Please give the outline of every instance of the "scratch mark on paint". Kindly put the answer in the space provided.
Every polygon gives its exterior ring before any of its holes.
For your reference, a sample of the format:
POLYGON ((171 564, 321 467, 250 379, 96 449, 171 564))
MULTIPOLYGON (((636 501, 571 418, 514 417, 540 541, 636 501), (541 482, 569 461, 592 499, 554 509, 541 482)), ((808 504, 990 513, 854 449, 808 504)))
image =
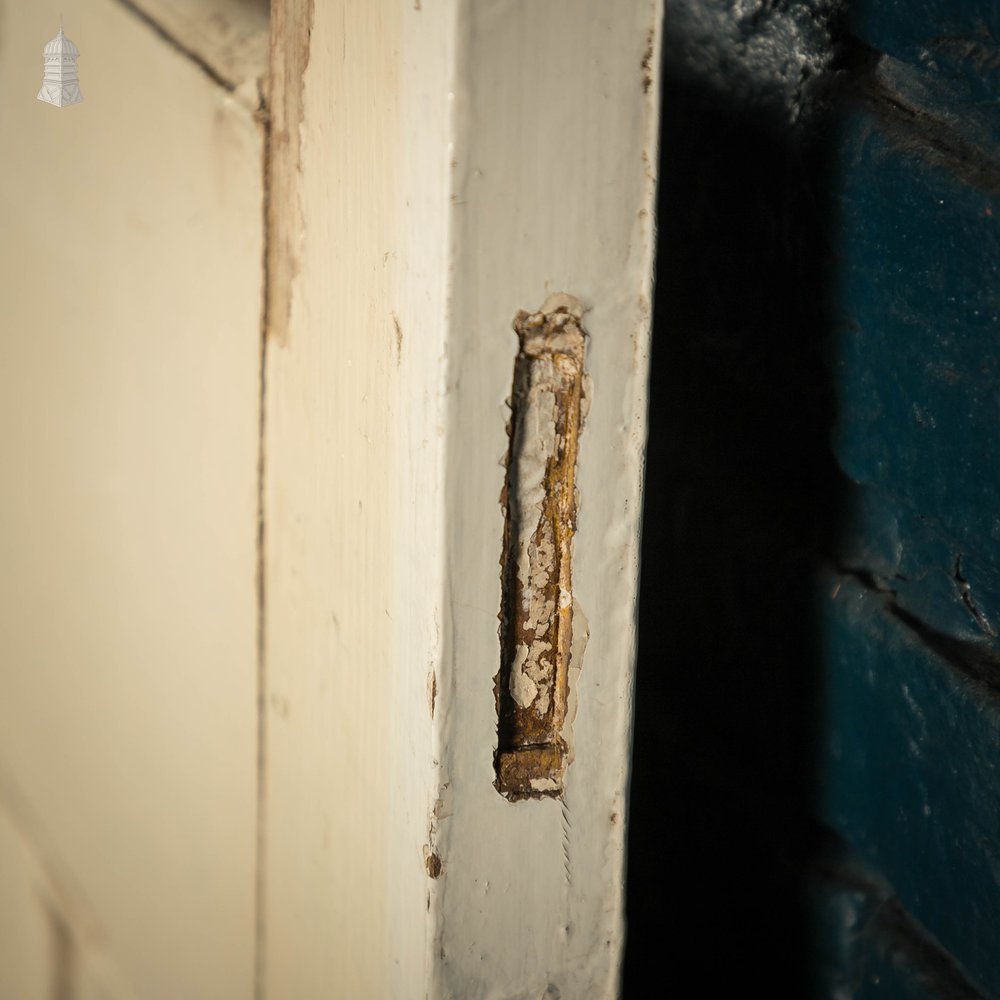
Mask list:
POLYGON ((572 884, 572 879, 570 855, 570 814, 568 802, 564 793, 561 804, 562 838, 562 845, 564 861, 564 868, 567 887, 572 884))
POLYGON ((392 318, 395 334, 396 362, 398 367, 401 363, 403 337, 403 333, 399 319, 395 312, 392 312, 392 318))

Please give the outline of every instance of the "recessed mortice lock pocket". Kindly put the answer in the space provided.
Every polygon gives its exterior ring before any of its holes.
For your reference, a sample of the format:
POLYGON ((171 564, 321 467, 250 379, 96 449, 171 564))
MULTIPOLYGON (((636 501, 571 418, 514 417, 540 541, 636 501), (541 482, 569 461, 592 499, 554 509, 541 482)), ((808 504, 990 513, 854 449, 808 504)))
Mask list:
POLYGON ((569 694, 569 676, 573 629, 572 552, 577 510, 576 466, 584 403, 584 364, 586 337, 581 321, 584 307, 574 298, 562 293, 551 296, 537 313, 519 312, 512 323, 521 344, 514 366, 506 482, 501 501, 506 512, 501 563, 502 597, 500 617, 501 667, 496 679, 498 746, 495 756, 496 789, 510 800, 560 796, 570 751, 565 734, 569 694))

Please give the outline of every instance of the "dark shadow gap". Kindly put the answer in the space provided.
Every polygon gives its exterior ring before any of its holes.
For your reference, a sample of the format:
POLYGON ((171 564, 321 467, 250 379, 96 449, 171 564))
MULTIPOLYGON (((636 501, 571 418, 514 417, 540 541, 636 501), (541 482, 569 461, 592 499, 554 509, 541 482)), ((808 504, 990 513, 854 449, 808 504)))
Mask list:
POLYGON ((691 982, 706 996, 735 996, 762 984, 768 997, 807 997, 811 989, 811 935, 803 865, 815 799, 814 772, 821 665, 813 580, 824 557, 835 551, 842 518, 842 481, 829 445, 835 392, 826 357, 833 324, 827 306, 832 204, 832 133, 819 112, 797 121, 740 88, 684 68, 689 42, 667 19, 658 205, 658 249, 643 536, 636 705, 629 824, 624 997, 645 998, 651 981, 664 996, 691 996, 691 982))

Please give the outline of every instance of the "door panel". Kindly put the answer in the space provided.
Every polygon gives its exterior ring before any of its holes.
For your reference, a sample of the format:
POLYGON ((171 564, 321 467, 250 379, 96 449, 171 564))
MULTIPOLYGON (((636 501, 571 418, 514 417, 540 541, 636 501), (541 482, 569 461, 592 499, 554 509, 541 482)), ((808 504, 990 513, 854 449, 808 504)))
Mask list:
MULTIPOLYGON (((0 126, 6 139, 0 167, 0 461, 4 470, 0 521, 0 766, 99 922, 98 934, 141 997, 247 997, 252 981, 256 789, 256 510, 262 235, 262 134, 249 109, 125 7, 101 0, 63 5, 66 33, 78 45, 82 104, 60 109, 34 100, 41 78, 41 49, 59 26, 41 5, 5 4, 0 25, 0 126)), ((0 937, 0 967, 19 949, 17 939, 0 937)), ((68 936, 84 934, 67 913, 68 936)))

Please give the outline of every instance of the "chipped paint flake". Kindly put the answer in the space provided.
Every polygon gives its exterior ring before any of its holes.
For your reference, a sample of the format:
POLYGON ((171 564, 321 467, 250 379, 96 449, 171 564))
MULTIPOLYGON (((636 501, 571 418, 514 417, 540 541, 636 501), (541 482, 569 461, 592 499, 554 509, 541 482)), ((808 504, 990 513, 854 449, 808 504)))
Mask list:
POLYGON ((528 780, 532 791, 539 792, 556 792, 561 791, 561 784, 551 777, 533 777, 528 780))

